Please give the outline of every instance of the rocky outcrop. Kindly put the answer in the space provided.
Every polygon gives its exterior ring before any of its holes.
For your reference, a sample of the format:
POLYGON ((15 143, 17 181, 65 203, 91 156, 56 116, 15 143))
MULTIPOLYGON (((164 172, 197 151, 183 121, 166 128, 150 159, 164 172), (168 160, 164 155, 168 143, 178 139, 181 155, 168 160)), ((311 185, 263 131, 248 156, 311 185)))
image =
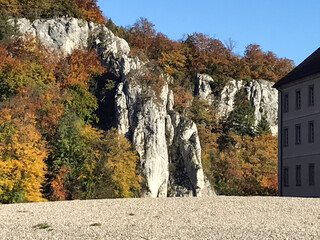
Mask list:
POLYGON ((189 195, 198 196, 211 195, 210 188, 207 187, 207 180, 206 180, 202 169, 201 158, 201 148, 197 128, 194 122, 182 117, 175 113, 173 113, 174 125, 175 133, 173 141, 171 147, 171 164, 173 169, 171 169, 173 177, 170 180, 170 187, 174 190, 173 193, 174 196, 182 196, 189 195))
POLYGON ((36 20, 32 22, 27 19, 23 18, 17 21, 21 34, 32 34, 37 36, 43 44, 56 50, 60 50, 62 53, 67 54, 71 53, 75 49, 83 49, 89 46, 94 45, 103 53, 105 58, 110 55, 118 58, 129 53, 130 49, 128 43, 123 39, 117 37, 107 28, 103 25, 97 24, 74 18, 60 18, 45 20, 36 20))
POLYGON ((19 19, 18 22, 21 32, 37 35, 41 42, 51 48, 60 52, 65 55, 70 53, 75 49, 83 49, 91 46, 95 48, 100 56, 103 63, 119 80, 115 94, 115 114, 118 130, 131 140, 140 157, 140 162, 142 173, 145 178, 146 190, 143 195, 153 197, 166 197, 169 191, 169 196, 198 196, 214 194, 204 176, 201 161, 201 148, 196 125, 191 121, 181 116, 173 110, 174 100, 173 94, 165 82, 157 95, 151 86, 139 85, 139 79, 143 76, 147 66, 137 58, 127 56, 130 50, 126 41, 115 36, 105 26, 72 18, 60 18, 48 20, 36 20, 32 22, 26 19, 19 19), (169 167, 175 170, 169 171, 169 167))
POLYGON ((208 102, 217 107, 217 112, 220 117, 224 116, 228 116, 231 111, 233 110, 233 106, 236 93, 241 89, 245 89, 247 96, 255 110, 255 124, 257 125, 263 116, 265 116, 270 125, 270 128, 273 135, 277 135, 278 125, 277 127, 278 121, 277 115, 278 113, 278 94, 276 89, 272 88, 273 83, 268 81, 262 80, 252 80, 248 82, 241 80, 233 80, 229 81, 217 97, 214 93, 213 84, 214 80, 208 75, 204 74, 198 74, 197 79, 196 94, 203 99, 207 100, 208 102))
MULTIPOLYGON (((122 115, 118 122, 118 128, 122 133, 131 138, 134 146, 139 154, 140 158, 141 168, 146 181, 147 190, 145 193, 146 196, 157 197, 166 197, 169 174, 168 163, 169 165, 168 146, 170 143, 166 137, 168 131, 169 131, 168 135, 172 134, 172 131, 168 117, 167 108, 168 95, 169 91, 167 85, 164 86, 158 100, 151 89, 144 89, 140 86, 138 84, 130 83, 124 78, 122 83, 119 84, 117 91, 118 93, 122 90, 121 94, 125 97, 117 99, 116 103, 118 115, 122 115), (124 101, 125 99, 125 105, 123 105, 124 101), (120 106, 125 106, 124 108, 120 106)), ((129 79, 132 81, 135 79, 129 79)))
POLYGON ((131 139, 140 157, 141 168, 146 181, 147 190, 143 195, 152 197, 181 196, 195 196, 212 195, 213 193, 204 176, 201 161, 201 148, 196 125, 191 121, 183 117, 173 109, 174 99, 172 91, 168 89, 168 84, 164 84, 158 97, 151 86, 144 86, 134 81, 144 72, 143 66, 135 75, 124 75, 122 82, 117 86, 116 107, 118 119, 118 129, 131 139))
POLYGON ((261 120, 262 116, 265 116, 270 125, 270 129, 273 135, 277 135, 278 131, 278 93, 276 89, 272 87, 274 83, 268 81, 262 80, 253 80, 245 85, 245 89, 248 95, 248 98, 255 110, 256 124, 261 120))

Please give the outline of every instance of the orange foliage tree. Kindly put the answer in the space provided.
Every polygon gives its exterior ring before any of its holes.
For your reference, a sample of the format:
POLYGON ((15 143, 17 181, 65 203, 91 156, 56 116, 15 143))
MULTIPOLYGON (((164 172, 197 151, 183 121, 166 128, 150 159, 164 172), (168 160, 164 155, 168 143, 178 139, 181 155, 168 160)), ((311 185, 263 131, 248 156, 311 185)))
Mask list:
POLYGON ((0 51, 3 58, 0 65, 0 100, 4 100, 16 93, 18 88, 33 84, 37 84, 41 85, 53 83, 55 82, 54 71, 58 57, 55 53, 50 51, 39 42, 35 37, 28 35, 25 36, 17 39, 9 43, 6 48, 0 46, 0 51))
POLYGON ((141 57, 146 57, 147 55, 147 50, 156 34, 156 32, 154 28, 154 24, 150 22, 145 18, 141 18, 136 21, 133 26, 130 30, 129 37, 128 41, 129 40, 131 48, 131 54, 137 54, 141 57), (145 56, 141 56, 142 53, 145 56))
POLYGON ((271 51, 265 52, 262 51, 259 45, 255 44, 249 44, 246 48, 244 57, 245 63, 249 66, 250 70, 250 74, 252 79, 263 79, 273 81, 275 81, 282 77, 286 74, 293 69, 294 65, 293 61, 285 58, 277 58, 274 53, 270 52, 271 51))
POLYGON ((80 10, 81 11, 85 14, 86 18, 94 22, 102 24, 105 24, 106 22, 105 18, 103 16, 101 11, 97 5, 97 1, 95 0, 76 0, 76 2, 80 10))
POLYGON ((182 111, 189 105, 192 98, 192 95, 189 93, 185 91, 183 87, 178 86, 173 89, 174 97, 175 109, 181 112, 182 111))
POLYGON ((232 133, 229 135, 232 139, 233 143, 228 149, 211 152, 211 159, 213 167, 213 172, 216 189, 220 194, 233 195, 277 195, 277 138, 269 134, 265 134, 252 138, 245 136, 241 138, 232 133))
POLYGON ((58 75, 58 81, 60 80, 63 86, 69 86, 73 84, 78 84, 87 88, 90 80, 90 76, 96 74, 102 74, 105 69, 101 64, 98 57, 97 53, 93 50, 89 51, 79 50, 74 50, 73 52, 60 62, 56 75, 58 75))

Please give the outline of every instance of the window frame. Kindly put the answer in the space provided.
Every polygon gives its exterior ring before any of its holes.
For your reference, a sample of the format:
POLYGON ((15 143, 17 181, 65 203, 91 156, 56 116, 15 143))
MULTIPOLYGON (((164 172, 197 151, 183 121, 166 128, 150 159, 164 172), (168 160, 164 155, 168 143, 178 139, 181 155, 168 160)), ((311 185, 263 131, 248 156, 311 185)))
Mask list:
POLYGON ((283 98, 284 103, 282 104, 284 104, 283 109, 285 113, 288 112, 289 112, 289 94, 288 93, 284 93, 284 100, 283 98))
POLYGON ((296 186, 301 186, 301 165, 296 165, 296 186))
POLYGON ((309 180, 309 186, 314 186, 315 184, 315 165, 314 163, 310 163, 308 168, 309 180))
POLYGON ((309 121, 308 124, 308 141, 309 143, 313 143, 314 141, 314 121, 309 121))
POLYGON ((289 167, 284 167, 283 170, 283 186, 285 187, 289 187, 289 167))
POLYGON ((309 85, 308 90, 308 106, 314 106, 314 85, 309 85))
POLYGON ((289 145, 289 131, 288 127, 284 127, 283 132, 283 145, 284 147, 288 147, 289 145))
POLYGON ((296 109, 297 110, 301 109, 301 89, 297 89, 295 93, 295 97, 296 109))
POLYGON ((295 144, 297 145, 301 145, 301 124, 296 124, 295 127, 295 144))

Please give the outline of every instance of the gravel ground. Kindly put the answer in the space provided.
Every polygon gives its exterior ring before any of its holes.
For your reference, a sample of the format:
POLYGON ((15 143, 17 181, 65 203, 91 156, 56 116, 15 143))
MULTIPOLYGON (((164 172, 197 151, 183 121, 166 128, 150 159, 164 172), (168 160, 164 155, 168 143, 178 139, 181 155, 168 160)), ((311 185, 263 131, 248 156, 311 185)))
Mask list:
POLYGON ((233 197, 218 196, 210 198, 178 198, 156 199, 119 199, 33 203, 8 205, 0 205, 0 239, 320 239, 320 199, 302 198, 254 197, 233 197))

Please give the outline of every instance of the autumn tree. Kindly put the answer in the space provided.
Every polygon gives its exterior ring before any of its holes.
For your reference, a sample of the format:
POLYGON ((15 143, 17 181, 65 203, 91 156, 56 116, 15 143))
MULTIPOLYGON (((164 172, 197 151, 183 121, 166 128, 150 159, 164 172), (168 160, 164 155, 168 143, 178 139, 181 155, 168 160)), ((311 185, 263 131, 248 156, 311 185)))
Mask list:
POLYGON ((50 52, 47 48, 42 45, 36 37, 30 35, 26 35, 7 44, 6 48, 0 45, 0 50, 3 60, 0 66, 0 100, 4 100, 17 93, 18 88, 36 84, 43 85, 55 82, 54 74, 53 74, 56 64, 57 56, 54 52, 50 52))
POLYGON ((276 195, 277 191, 277 139, 270 134, 266 134, 258 137, 253 140, 248 137, 244 138, 242 148, 239 153, 239 159, 242 175, 242 179, 241 184, 243 191, 243 195, 276 195))
POLYGON ((110 129, 105 135, 103 139, 103 143, 107 150, 106 157, 105 167, 110 170, 110 174, 112 181, 115 185, 114 194, 115 197, 131 197, 140 190, 140 184, 142 179, 137 170, 137 164, 138 156, 135 150, 133 150, 130 143, 124 136, 119 134, 116 129, 110 129))
POLYGON ((249 44, 246 48, 244 58, 250 69, 251 79, 263 79, 272 81, 276 81, 292 70, 294 66, 293 62, 287 59, 279 59, 272 51, 264 52, 262 51, 259 45, 255 44, 249 44))
POLYGON ((99 74, 103 73, 105 69, 101 64, 97 54, 94 50, 87 51, 81 50, 75 50, 60 62, 57 68, 56 75, 57 80, 64 86, 69 86, 72 84, 78 84, 84 87, 88 88, 88 83, 90 80, 91 75, 99 74))
POLYGON ((269 134, 264 134, 255 138, 247 136, 240 137, 230 133, 232 138, 236 141, 236 144, 232 146, 226 151, 217 151, 211 150, 208 157, 212 167, 212 176, 215 189, 218 194, 229 195, 277 195, 277 138, 272 136, 269 134))
POLYGON ((185 91, 183 87, 178 86, 174 88, 173 87, 174 98, 175 102, 174 100, 175 105, 174 106, 177 111, 182 112, 190 105, 192 99, 192 95, 189 93, 185 91))
POLYGON ((105 20, 103 16, 101 11, 97 5, 97 0, 43 0, 39 1, 33 0, 0 0, 0 7, 8 16, 13 17, 24 17, 32 20, 42 18, 67 17, 73 17, 87 20, 102 24, 104 24, 105 20))
POLYGON ((177 49, 167 52, 161 52, 161 56, 158 60, 159 63, 166 73, 172 76, 176 79, 180 80, 184 75, 182 72, 184 72, 186 67, 186 62, 187 58, 185 56, 183 51, 179 49, 177 49))
POLYGON ((140 184, 141 178, 137 172, 136 166, 138 157, 135 151, 133 151, 131 145, 125 137, 118 134, 115 129, 108 131, 104 137, 100 131, 78 121, 75 115, 69 113, 62 118, 59 125, 57 142, 54 146, 54 151, 50 157, 53 164, 53 170, 57 172, 57 176, 51 183, 51 187, 59 198, 63 198, 58 194, 62 192, 70 194, 65 199, 73 199, 78 198, 85 199, 105 197, 131 197, 135 192, 140 190, 140 184), (61 169, 65 169, 63 173, 63 189, 60 182, 61 176, 61 169))
POLYGON ((31 106, 30 108, 24 97, 17 96, 16 98, 2 104, 0 112, 0 202, 5 203, 9 203, 30 201, 44 201, 41 191, 41 185, 44 180, 44 176, 46 169, 44 161, 47 156, 46 144, 36 127, 35 115, 31 106))
POLYGON ((196 71, 200 73, 203 72, 214 72, 221 71, 220 68, 222 64, 227 63, 227 54, 229 54, 229 51, 223 44, 220 40, 212 38, 204 34, 200 33, 195 33, 188 36, 185 42, 190 48, 192 56, 191 67, 196 71))
POLYGON ((94 162, 94 149, 93 147, 99 137, 99 133, 89 128, 89 126, 81 122, 75 113, 68 111, 60 119, 55 138, 56 139, 53 145, 53 150, 49 157, 49 161, 52 167, 48 170, 58 173, 64 166, 66 169, 63 181, 64 181, 63 186, 70 195, 65 197, 66 199, 81 198, 87 198, 90 194, 91 189, 90 186, 92 179, 88 179, 82 172, 90 171, 91 166, 94 162))
POLYGON ((154 24, 149 21, 147 20, 149 19, 143 18, 142 17, 135 22, 130 30, 129 35, 129 40, 131 47, 131 53, 134 54, 138 54, 138 56, 143 57, 147 57, 147 53, 146 52, 148 47, 152 41, 156 34, 156 32, 154 28, 154 24))
POLYGON ((58 86, 54 84, 47 86, 43 87, 45 88, 40 88, 36 86, 30 87, 29 92, 29 97, 32 94, 36 95, 32 102, 34 102, 37 116, 36 120, 37 122, 37 127, 43 136, 49 141, 53 140, 59 121, 65 112, 66 108, 64 103, 68 97, 67 93, 63 92, 58 86))
POLYGON ((105 18, 103 16, 101 11, 97 5, 97 1, 95 0, 76 0, 76 2, 78 6, 80 11, 85 15, 88 20, 98 23, 103 24, 107 23, 106 22, 105 18))
POLYGON ((59 201, 66 200, 66 197, 71 194, 65 189, 64 184, 64 179, 68 170, 65 166, 61 166, 60 168, 54 176, 50 179, 49 184, 49 193, 47 197, 49 200, 54 201, 59 201))
POLYGON ((157 60, 158 59, 162 56, 162 53, 168 53, 172 51, 176 50, 180 47, 178 43, 169 39, 167 36, 161 33, 157 33, 156 35, 152 37, 148 46, 147 45, 146 53, 149 59, 157 60))
POLYGON ((287 58, 279 58, 274 67, 275 74, 277 75, 277 79, 274 80, 278 80, 280 79, 290 72, 290 71, 294 69, 295 66, 293 60, 291 60, 287 58))

